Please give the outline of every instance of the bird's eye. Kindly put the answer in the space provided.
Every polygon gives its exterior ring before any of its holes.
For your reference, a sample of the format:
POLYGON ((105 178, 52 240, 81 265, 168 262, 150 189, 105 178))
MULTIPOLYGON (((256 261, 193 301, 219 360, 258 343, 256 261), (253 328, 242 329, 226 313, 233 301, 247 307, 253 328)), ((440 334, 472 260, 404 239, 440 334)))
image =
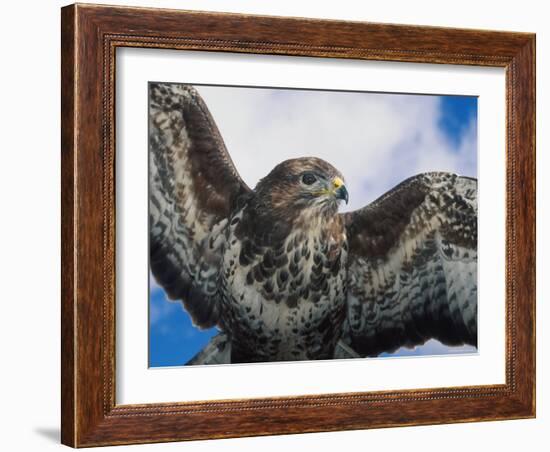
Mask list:
POLYGON ((302 182, 307 185, 312 185, 317 179, 315 175, 311 173, 304 173, 302 177, 302 182))

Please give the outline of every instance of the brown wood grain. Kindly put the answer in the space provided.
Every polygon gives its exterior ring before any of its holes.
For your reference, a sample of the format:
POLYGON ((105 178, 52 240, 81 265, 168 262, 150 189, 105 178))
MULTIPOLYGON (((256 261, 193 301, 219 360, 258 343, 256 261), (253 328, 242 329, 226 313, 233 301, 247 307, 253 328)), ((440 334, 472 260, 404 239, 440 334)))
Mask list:
POLYGON ((77 5, 62 8, 62 370, 62 442, 73 447, 369 428, 534 417, 535 410, 535 38, 533 34, 289 18, 89 5, 77 5), (507 142, 506 209, 506 381, 504 385, 219 401, 116 406, 115 401, 115 179, 114 100, 116 48, 125 46, 415 62, 506 67, 507 142))
POLYGON ((61 101, 62 122, 61 139, 61 172, 62 176, 61 185, 61 250, 62 260, 61 283, 61 301, 62 305, 61 314, 61 388, 62 392, 61 407, 63 418, 61 433, 61 439, 64 444, 75 444, 74 433, 76 387, 73 385, 75 373, 74 350, 75 328, 74 319, 76 312, 74 305, 74 252, 75 248, 74 233, 75 220, 74 215, 74 170, 73 165, 75 148, 74 143, 75 116, 74 99, 75 64, 74 53, 75 46, 74 35, 74 8, 66 8, 62 10, 61 33, 61 70, 62 74, 61 87, 62 96, 61 101))

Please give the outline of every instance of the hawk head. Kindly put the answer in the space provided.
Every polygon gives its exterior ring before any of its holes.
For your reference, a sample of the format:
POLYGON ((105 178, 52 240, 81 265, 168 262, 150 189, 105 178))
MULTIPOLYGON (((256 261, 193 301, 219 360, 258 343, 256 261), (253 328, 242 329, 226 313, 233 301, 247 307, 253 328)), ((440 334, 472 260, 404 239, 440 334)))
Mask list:
POLYGON ((261 179, 255 189, 256 194, 265 201, 265 205, 275 210, 283 209, 286 213, 310 213, 314 215, 320 213, 335 214, 341 201, 348 202, 348 194, 343 177, 340 172, 327 162, 321 159, 313 157, 305 157, 283 161, 277 165, 265 178, 261 179))

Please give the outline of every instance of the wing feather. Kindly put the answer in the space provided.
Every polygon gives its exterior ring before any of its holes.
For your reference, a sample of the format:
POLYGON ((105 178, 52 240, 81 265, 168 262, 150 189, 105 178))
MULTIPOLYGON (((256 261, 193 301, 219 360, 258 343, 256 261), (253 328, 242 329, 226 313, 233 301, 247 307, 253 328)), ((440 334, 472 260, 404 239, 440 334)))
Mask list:
POLYGON ((241 197, 251 191, 238 175, 212 117, 197 91, 190 85, 166 83, 149 83, 149 182, 150 266, 154 277, 165 290, 170 298, 182 300, 197 326, 208 327, 217 324, 217 280, 220 267, 224 228, 228 218, 241 197))
POLYGON ((412 347, 434 338, 448 345, 477 344, 477 180, 446 173, 426 173, 408 179, 371 204, 357 211, 344 214, 349 244, 348 277, 348 312, 343 340, 362 356, 375 356, 383 352, 391 352, 402 346, 412 347))

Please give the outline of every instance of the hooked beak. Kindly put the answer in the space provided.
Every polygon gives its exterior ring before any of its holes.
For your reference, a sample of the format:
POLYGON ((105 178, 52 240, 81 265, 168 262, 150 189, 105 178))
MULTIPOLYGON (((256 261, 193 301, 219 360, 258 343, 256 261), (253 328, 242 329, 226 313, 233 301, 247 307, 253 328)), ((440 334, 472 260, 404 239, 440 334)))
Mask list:
POLYGON ((342 186, 338 188, 335 192, 335 195, 336 199, 340 199, 343 200, 348 204, 349 199, 349 195, 347 190, 345 186, 343 184, 342 186))
POLYGON ((343 181, 338 177, 336 177, 333 181, 333 186, 334 188, 333 192, 335 196, 336 199, 340 199, 345 201, 347 205, 349 200, 349 195, 343 181))

